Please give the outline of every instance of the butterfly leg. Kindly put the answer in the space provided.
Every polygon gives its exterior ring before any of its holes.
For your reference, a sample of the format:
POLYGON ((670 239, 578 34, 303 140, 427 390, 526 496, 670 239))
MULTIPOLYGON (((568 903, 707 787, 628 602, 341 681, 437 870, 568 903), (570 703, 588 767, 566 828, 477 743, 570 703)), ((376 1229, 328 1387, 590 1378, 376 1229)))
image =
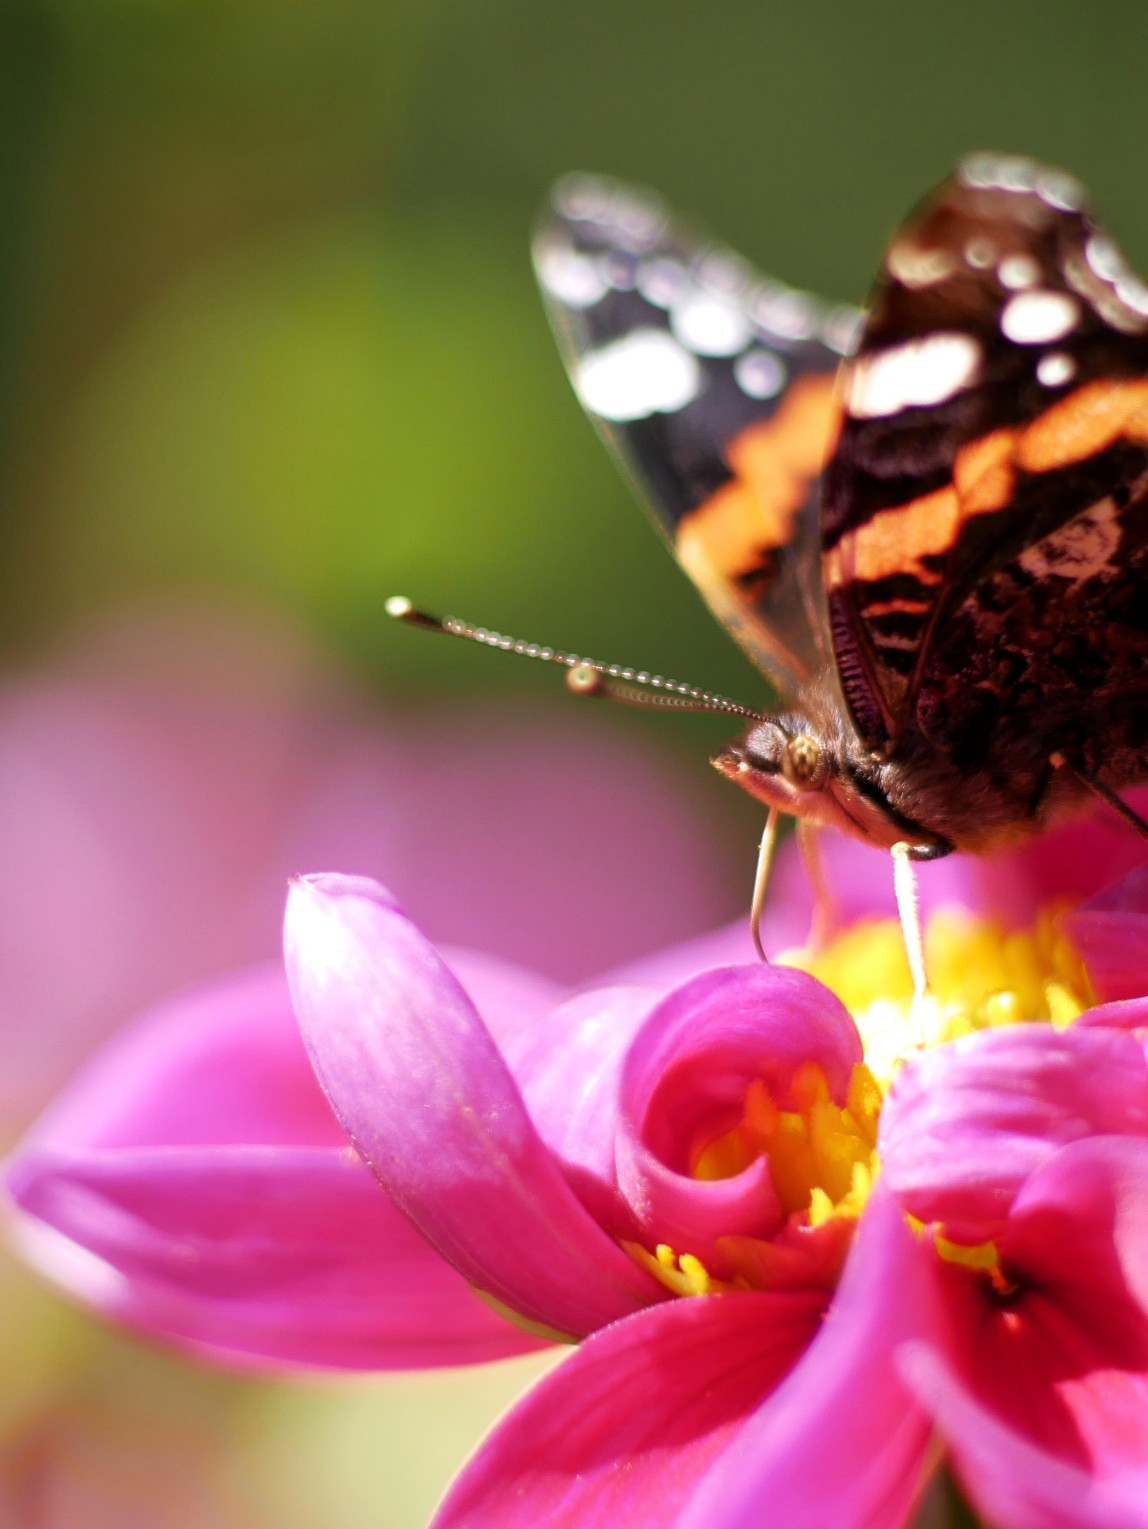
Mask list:
POLYGON ((1148 838, 1148 823, 1142 818, 1113 791, 1090 772, 1058 752, 1050 756, 1049 763, 1053 770, 1066 769, 1085 785, 1142 836, 1148 838))
POLYGON ((826 873, 820 850, 819 830, 805 819, 797 819, 796 835, 807 877, 814 899, 812 916, 805 948, 810 955, 815 955, 823 949, 840 924, 839 909, 826 873))
POLYGON ((761 961, 769 965, 760 935, 760 923, 764 907, 776 841, 780 810, 776 807, 770 807, 759 848, 750 912, 750 930, 755 949, 761 961))

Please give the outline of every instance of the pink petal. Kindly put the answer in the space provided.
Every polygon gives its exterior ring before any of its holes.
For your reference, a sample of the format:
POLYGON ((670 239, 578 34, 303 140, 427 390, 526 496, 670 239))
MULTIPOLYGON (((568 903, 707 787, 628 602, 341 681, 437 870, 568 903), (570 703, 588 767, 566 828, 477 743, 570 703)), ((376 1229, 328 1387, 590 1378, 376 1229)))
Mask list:
POLYGON ((1084 960, 1096 995, 1105 1002, 1143 997, 1148 990, 1148 961, 1144 958, 1148 940, 1148 917, 1142 914, 1093 911, 1086 908, 1065 916, 1064 927, 1084 960))
POLYGON ((950 1447, 961 1483, 967 1496, 997 1529, 1145 1529, 1144 1503, 1148 1498, 1148 1464, 1135 1466, 1103 1480, 1038 1447, 1006 1425, 991 1410, 981 1405, 934 1349, 919 1341, 902 1346, 897 1361, 908 1385, 930 1411, 944 1437, 958 1444, 950 1447))
MULTIPOLYGON (((1042 906, 1059 902, 1081 903, 1108 887, 1145 860, 1145 841, 1111 810, 1100 805, 1013 850, 976 863, 980 890, 976 906, 1012 925, 1030 922, 1042 906)), ((1148 788, 1123 793, 1131 806, 1143 815, 1148 811, 1148 788)))
POLYGON ((646 1236, 699 1256, 713 1271, 720 1262, 714 1242, 723 1235, 773 1236, 783 1219, 765 1158, 758 1158, 737 1176, 707 1183, 692 1176, 690 1156, 733 1128, 741 1120, 748 1084, 761 1078, 781 1108, 794 1108, 791 1089, 795 1072, 812 1061, 823 1069, 832 1098, 843 1103, 853 1067, 862 1060, 862 1045, 850 1015, 828 989, 801 971, 758 964, 705 973, 671 992, 654 1008, 629 1049, 621 1082, 621 1117, 617 1145, 618 1182, 646 1236))
POLYGON ((1148 866, 1140 866, 1065 917, 1065 927, 1083 957, 1096 992, 1104 1000, 1135 999, 1148 993, 1148 866))
POLYGON ((1021 1191, 999 1245, 1002 1271, 1017 1290, 998 1297, 984 1279, 934 1258, 929 1262, 936 1296, 929 1352, 909 1352, 907 1373, 923 1402, 936 1410, 967 1488, 990 1517, 1009 1526, 1050 1522, 1125 1523, 1129 1484, 1148 1480, 1148 1141, 1109 1137, 1075 1143, 1055 1154, 1021 1191), (1049 1469, 1082 1516, 1040 1517, 1048 1502, 1049 1469))
POLYGON ((512 1309, 559 1332, 581 1335, 664 1294, 582 1208, 531 1121, 513 1078, 472 1004, 437 954, 373 882, 329 875, 295 882, 289 899, 286 932, 288 970, 297 1015, 320 1082, 350 1139, 406 1214, 467 1279, 512 1309))
POLYGON ((1136 1035, 1114 1029, 1076 1027, 1060 1032, 1047 1025, 1030 1024, 985 1032, 923 1054, 903 1069, 893 1084, 882 1114, 879 1145, 885 1181, 907 1211, 924 1222, 966 1226, 959 1240, 976 1242, 994 1237, 1024 1181, 1060 1146, 1102 1132, 1139 1136, 1148 1133, 1148 1068, 1143 1045, 1136 1035))
POLYGON ((455 1482, 434 1521, 434 1529, 589 1529, 621 1524, 672 1524, 697 1481, 806 1347, 821 1317, 825 1298, 808 1292, 788 1295, 740 1294, 674 1301, 614 1323, 583 1343, 521 1400, 487 1438, 455 1482))
POLYGON ((1124 1029, 1134 1031, 1148 1029, 1148 998, 1133 998, 1100 1004, 1086 1011, 1075 1021, 1075 1029, 1101 1028, 1124 1029))
POLYGON ((466 992, 501 1049, 529 1040, 542 1020, 548 1018, 562 997, 562 990, 549 979, 485 953, 458 947, 448 947, 442 951, 445 962, 466 992))
POLYGON ((520 1351, 533 1343, 496 1316, 408 1225, 352 1154, 318 1087, 300 1041, 282 969, 266 966, 203 988, 158 1009, 104 1049, 38 1125, 8 1168, 8 1189, 22 1211, 21 1236, 31 1256, 59 1283, 105 1312, 154 1333, 234 1362, 352 1368, 458 1363, 520 1351))
MULTIPOLYGON (((1111 913, 1119 913, 1148 917, 1148 864, 1139 864, 1133 869, 1105 887, 1083 904, 1083 909, 1111 913)), ((1144 850, 1142 845, 1141 854, 1143 859, 1144 850)))
POLYGON ((689 1502, 674 1529, 757 1529, 765 1523, 799 1529, 902 1529, 925 1483, 930 1422, 902 1383, 894 1362, 900 1344, 916 1330, 926 1295, 912 1236, 895 1202, 878 1187, 867 1205, 843 1279, 822 1327, 806 1354, 742 1429, 689 1502))
POLYGON ((34 1127, 29 1142, 63 1148, 241 1144, 345 1147, 346 1139, 316 1084, 293 1018, 286 980, 280 963, 267 963, 201 986, 158 1006, 108 1042, 34 1127))
POLYGON ((617 1187, 616 1154, 621 1069, 635 1033, 641 1027, 655 998, 651 991, 633 986, 594 990, 575 997, 551 1012, 544 1021, 521 1032, 504 1050, 510 1069, 522 1092, 529 1114, 546 1144, 556 1156, 573 1191, 595 1219, 617 1237, 636 1238, 635 1219, 617 1187))
POLYGON ((10 1191, 24 1215, 17 1229, 25 1252, 52 1281, 115 1319, 224 1362, 268 1369, 311 1367, 342 1369, 412 1368, 486 1361, 540 1346, 486 1307, 387 1200, 367 1169, 347 1149, 201 1146, 174 1149, 116 1148, 70 1154, 46 1149, 20 1159, 10 1175, 10 1191))

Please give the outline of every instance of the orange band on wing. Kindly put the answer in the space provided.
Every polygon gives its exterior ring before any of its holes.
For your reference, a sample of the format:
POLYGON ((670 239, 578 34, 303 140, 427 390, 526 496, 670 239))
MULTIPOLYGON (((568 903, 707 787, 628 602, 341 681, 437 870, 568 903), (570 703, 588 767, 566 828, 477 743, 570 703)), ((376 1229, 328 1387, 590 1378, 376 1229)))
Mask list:
POLYGON ((1138 441, 1148 441, 1148 380, 1129 379, 1124 381, 1098 380, 1084 385, 1047 409, 1021 435, 1017 450, 1017 464, 1028 472, 1045 472, 1079 462, 1109 447, 1122 436, 1138 441))
POLYGON ((842 538, 841 543, 826 554, 824 568, 826 587, 831 591, 853 580, 872 582, 895 576, 910 576, 926 588, 941 583, 941 574, 925 566, 922 559, 945 554, 954 546, 962 524, 968 519, 1004 508, 1013 496, 1015 476, 1012 460, 1016 445, 1016 432, 1006 427, 963 446, 954 459, 952 484, 905 504, 883 510, 842 538))
POLYGON ((844 538, 825 555, 824 572, 826 588, 831 592, 852 581, 872 582, 899 575, 909 575, 925 586, 939 584, 942 575, 925 567, 921 559, 946 552, 953 545, 962 516, 956 491, 951 485, 905 504, 884 509, 844 538))
POLYGON ((1012 460, 1016 445, 1016 431, 1007 428, 998 430, 970 443, 958 451, 954 460, 953 479, 962 508, 962 518, 1003 508, 1010 500, 1014 491, 1015 476, 1012 460))
POLYGON ((807 377, 795 382, 771 418, 747 428, 731 441, 724 454, 735 476, 683 519, 676 537, 676 550, 684 568, 703 584, 703 572, 729 580, 744 578, 762 563, 763 556, 787 545, 793 537, 795 519, 801 511, 832 447, 841 418, 831 377, 807 377))

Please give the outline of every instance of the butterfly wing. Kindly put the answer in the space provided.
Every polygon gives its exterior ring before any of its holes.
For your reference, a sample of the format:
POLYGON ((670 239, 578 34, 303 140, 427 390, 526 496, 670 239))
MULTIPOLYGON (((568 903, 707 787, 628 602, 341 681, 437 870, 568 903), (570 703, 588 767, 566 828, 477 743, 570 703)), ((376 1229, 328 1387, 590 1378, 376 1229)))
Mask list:
POLYGON ((535 267, 571 378, 584 406, 632 481, 674 553, 714 611, 760 668, 787 694, 830 662, 819 570, 819 476, 841 416, 833 388, 838 364, 857 329, 856 309, 827 307, 805 294, 759 278, 740 258, 683 230, 654 197, 607 180, 578 176, 559 183, 535 244, 535 267))
POLYGON ((1117 784, 1144 774, 1148 726, 1148 291, 1088 214, 1081 186, 1068 175, 1016 157, 980 155, 966 160, 894 237, 856 356, 844 367, 845 416, 825 478, 823 571, 837 672, 857 729, 868 746, 892 753, 905 733, 914 729, 961 766, 1003 768, 1025 748, 1046 758, 1054 749, 1117 784))

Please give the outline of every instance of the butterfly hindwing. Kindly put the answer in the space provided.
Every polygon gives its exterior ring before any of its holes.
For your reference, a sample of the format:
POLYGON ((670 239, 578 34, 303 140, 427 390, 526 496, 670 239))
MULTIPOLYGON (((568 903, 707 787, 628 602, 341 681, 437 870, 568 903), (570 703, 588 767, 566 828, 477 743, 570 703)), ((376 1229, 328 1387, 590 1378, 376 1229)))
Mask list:
POLYGON ((570 177, 559 184, 535 245, 535 264, 571 378, 582 403, 637 486, 659 528, 715 613, 784 694, 791 694, 830 661, 819 572, 820 522, 819 476, 840 419, 833 378, 856 329, 856 310, 829 307, 806 295, 759 277, 737 257, 684 231, 651 195, 599 178, 570 177))
POLYGON ((836 664, 845 698, 864 743, 890 753, 914 729, 961 767, 1007 768, 1009 761, 1059 751, 1113 783, 1143 775, 1146 752, 1148 607, 1148 290, 1089 216, 1078 182, 1023 158, 980 155, 966 161, 894 238, 858 349, 844 373, 845 416, 827 473, 823 519, 823 572, 836 664))

